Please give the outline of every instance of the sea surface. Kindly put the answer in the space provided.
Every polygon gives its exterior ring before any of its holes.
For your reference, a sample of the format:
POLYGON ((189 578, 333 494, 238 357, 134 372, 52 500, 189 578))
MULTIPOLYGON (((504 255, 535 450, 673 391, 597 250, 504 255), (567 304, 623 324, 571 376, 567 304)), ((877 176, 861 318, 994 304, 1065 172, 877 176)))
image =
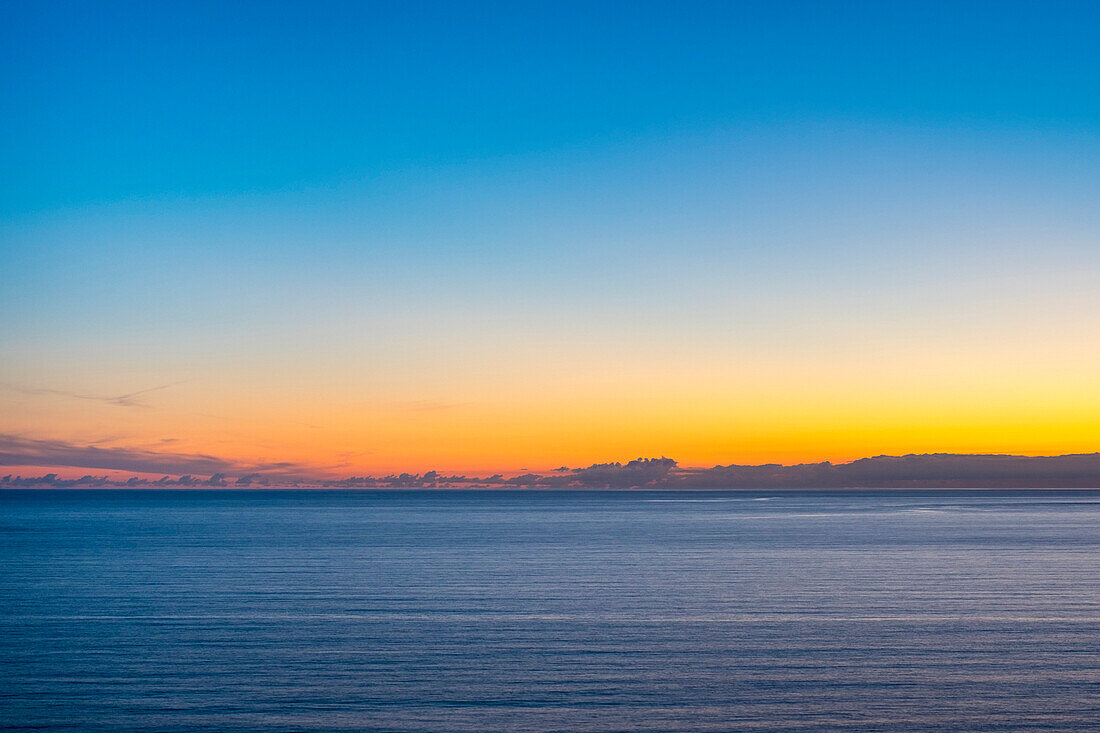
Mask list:
POLYGON ((631 491, 8 490, 0 492, 0 728, 7 730, 126 731, 830 731, 939 731, 1100 730, 1100 491, 635 492, 631 491))

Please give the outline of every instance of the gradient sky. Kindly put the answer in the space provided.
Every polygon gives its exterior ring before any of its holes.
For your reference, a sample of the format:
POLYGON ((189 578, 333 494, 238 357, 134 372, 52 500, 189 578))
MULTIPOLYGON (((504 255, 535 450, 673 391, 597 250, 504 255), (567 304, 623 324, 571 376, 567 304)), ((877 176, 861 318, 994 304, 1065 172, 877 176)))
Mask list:
POLYGON ((1100 449, 1100 3, 885 3, 112 3, 6 2, 0 6, 0 68, 0 438, 127 454, 212 455, 244 470, 279 461, 316 476, 399 470, 514 471, 667 454, 684 465, 841 460, 882 453, 957 452, 1068 453, 1100 449))

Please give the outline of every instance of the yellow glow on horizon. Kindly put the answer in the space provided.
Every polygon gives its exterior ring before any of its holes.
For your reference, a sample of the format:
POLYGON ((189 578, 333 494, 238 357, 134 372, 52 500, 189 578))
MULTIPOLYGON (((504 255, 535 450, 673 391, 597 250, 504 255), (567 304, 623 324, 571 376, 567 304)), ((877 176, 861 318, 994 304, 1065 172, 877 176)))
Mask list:
MULTIPOLYGON (((6 392, 0 431, 81 445, 134 448, 154 453, 205 454, 248 466, 286 461, 313 475, 340 476, 428 470, 484 475, 668 455, 684 466, 748 463, 842 462, 871 455, 942 452, 1047 455, 1100 450, 1100 384, 1095 376, 1098 346, 1076 340, 1033 351, 872 348, 815 359, 692 359, 675 353, 657 354, 646 360, 558 353, 547 359, 426 365, 413 378, 399 370, 359 372, 339 363, 315 362, 309 372, 228 370, 148 395, 146 407, 121 407, 100 401, 6 392)), ((156 385, 157 377, 127 375, 116 384, 81 386, 82 391, 99 394, 123 393, 134 381, 156 385)))

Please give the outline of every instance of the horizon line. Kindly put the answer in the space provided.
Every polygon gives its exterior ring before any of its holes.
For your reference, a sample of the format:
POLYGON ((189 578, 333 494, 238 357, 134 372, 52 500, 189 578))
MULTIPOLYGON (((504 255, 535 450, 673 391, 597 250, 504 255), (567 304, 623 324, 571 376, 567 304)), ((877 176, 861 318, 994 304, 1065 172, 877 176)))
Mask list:
POLYGON ((47 471, 41 476, 25 476, 12 472, 0 478, 0 487, 38 486, 214 487, 449 488, 477 487, 526 488, 782 488, 868 488, 916 484, 960 488, 1024 487, 1034 483, 1036 488, 1071 488, 1100 487, 1100 452, 1032 456, 1006 453, 938 453, 869 456, 838 463, 827 460, 810 463, 719 464, 712 466, 681 466, 673 458, 639 458, 624 462, 609 462, 574 468, 564 466, 548 471, 472 476, 435 470, 338 477, 294 472, 294 464, 267 464, 267 468, 229 467, 219 471, 128 471, 102 465, 91 467, 109 473, 76 475, 89 466, 37 464, 32 456, 1 455, 2 466, 47 471))

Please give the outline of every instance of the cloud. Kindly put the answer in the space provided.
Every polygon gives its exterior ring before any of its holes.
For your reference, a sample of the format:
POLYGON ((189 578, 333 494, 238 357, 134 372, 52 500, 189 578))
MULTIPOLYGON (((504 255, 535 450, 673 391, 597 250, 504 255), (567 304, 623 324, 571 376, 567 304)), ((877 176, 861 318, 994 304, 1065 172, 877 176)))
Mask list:
POLYGON ((66 467, 162 474, 227 474, 238 475, 246 473, 266 472, 289 476, 293 472, 303 473, 307 467, 291 462, 274 462, 259 464, 242 464, 209 454, 167 452, 134 447, 100 447, 94 444, 80 445, 59 440, 38 440, 10 434, 0 434, 0 465, 66 467))
POLYGON ((232 462, 211 455, 162 452, 139 448, 113 447, 100 447, 96 445, 79 445, 59 440, 37 440, 9 434, 0 434, 0 465, 33 465, 131 471, 143 473, 213 473, 229 471, 235 468, 232 462))
POLYGON ((424 474, 401 474, 375 478, 368 476, 325 482, 331 486, 387 487, 399 488, 459 485, 501 486, 520 488, 556 488, 575 487, 632 489, 649 488, 672 489, 777 489, 874 488, 981 488, 1016 487, 1027 488, 1100 487, 1100 454, 1083 454, 1047 457, 1032 457, 1000 455, 926 454, 865 458, 845 464, 820 463, 789 465, 774 464, 717 466, 707 469, 684 469, 671 458, 641 458, 624 463, 604 463, 547 475, 525 472, 509 477, 498 474, 482 479, 459 476, 444 476, 432 470, 424 474))
POLYGON ((140 401, 138 397, 185 383, 185 381, 171 383, 114 396, 91 395, 63 390, 47 388, 32 388, 9 384, 2 385, 7 388, 24 394, 33 395, 61 396, 75 399, 96 401, 122 407, 132 407, 149 408, 150 406, 140 401))
POLYGON ((675 460, 663 457, 646 459, 640 458, 630 461, 626 464, 614 463, 594 464, 586 468, 576 469, 572 475, 574 480, 583 485, 597 487, 627 488, 663 485, 667 483, 671 472, 678 466, 675 460))
POLYGON ((375 409, 397 412, 423 413, 449 411, 466 407, 471 403, 429 399, 414 399, 412 400, 380 401, 367 402, 362 404, 375 409))
POLYGON ((928 454, 863 458, 846 464, 818 463, 787 466, 776 464, 753 466, 729 465, 687 472, 677 483, 685 487, 714 488, 877 488, 932 487, 953 488, 1018 487, 1023 488, 1100 487, 1100 453, 1045 457, 975 454, 928 454))
POLYGON ((672 458, 635 459, 626 463, 596 463, 585 468, 558 470, 546 475, 525 472, 509 477, 499 474, 482 478, 436 472, 391 474, 383 477, 355 476, 337 480, 317 476, 318 468, 287 461, 244 464, 205 454, 164 452, 141 447, 104 447, 94 444, 79 445, 57 440, 40 440, 0 433, 0 466, 68 467, 165 475, 159 480, 109 481, 106 476, 87 475, 79 479, 59 479, 56 474, 35 478, 4 477, 0 483, 14 485, 86 486, 91 485, 207 486, 320 485, 338 487, 428 488, 454 486, 482 486, 531 488, 792 489, 889 488, 1023 488, 1100 487, 1100 453, 1041 457, 994 455, 929 454, 865 458, 844 464, 821 463, 790 465, 770 464, 717 466, 706 469, 680 468, 672 458))

